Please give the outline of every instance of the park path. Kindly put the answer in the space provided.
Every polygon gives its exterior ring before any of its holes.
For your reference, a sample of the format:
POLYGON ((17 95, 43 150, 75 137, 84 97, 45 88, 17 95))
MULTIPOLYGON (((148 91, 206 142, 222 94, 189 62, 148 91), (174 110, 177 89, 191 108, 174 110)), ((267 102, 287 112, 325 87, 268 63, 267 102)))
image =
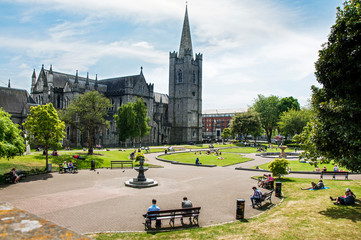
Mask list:
MULTIPOLYGON (((236 166, 249 167, 270 161, 273 159, 257 157, 253 154, 246 154, 246 157, 255 158, 253 161, 226 167, 203 167, 176 165, 156 160, 158 153, 146 154, 149 163, 163 166, 163 168, 151 168, 146 173, 146 177, 158 181, 159 186, 146 189, 134 189, 123 186, 125 181, 138 175, 133 169, 97 169, 96 171, 80 170, 78 174, 62 174, 54 173, 29 177, 19 184, 6 186, 0 189, 0 202, 8 202, 16 207, 79 233, 85 233, 111 231, 140 231, 144 230, 142 215, 151 204, 151 199, 156 198, 161 209, 180 208, 182 199, 185 195, 192 201, 194 206, 201 206, 200 226, 205 226, 233 221, 235 220, 236 206, 236 200, 241 198, 246 200, 245 217, 248 218, 264 211, 250 207, 250 196, 253 192, 251 188, 257 182, 250 177, 260 174, 253 171, 245 171, 235 170, 236 166)), ((278 203, 280 199, 273 197, 273 202, 278 203)))

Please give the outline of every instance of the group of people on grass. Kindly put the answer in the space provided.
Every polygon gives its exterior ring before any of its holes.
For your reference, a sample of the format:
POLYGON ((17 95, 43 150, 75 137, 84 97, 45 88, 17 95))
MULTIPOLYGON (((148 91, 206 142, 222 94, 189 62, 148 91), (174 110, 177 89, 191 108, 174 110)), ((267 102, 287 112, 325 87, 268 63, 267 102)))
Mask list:
POLYGON ((71 160, 67 163, 65 160, 62 165, 64 172, 65 173, 73 173, 74 171, 74 165, 72 161, 71 160))
POLYGON ((331 201, 335 201, 334 204, 337 205, 350 205, 354 204, 356 199, 356 195, 349 189, 351 188, 346 188, 346 190, 345 195, 340 196, 336 198, 332 198, 334 197, 330 196, 331 201))
MULTIPOLYGON (((181 205, 183 209, 192 208, 193 206, 192 202, 186 197, 183 197, 183 201, 182 201, 181 205)), ((160 211, 160 208, 156 205, 157 201, 156 199, 152 199, 152 205, 148 208, 147 212, 156 211, 160 211)), ((156 220, 156 227, 160 227, 161 225, 161 220, 156 220)), ((191 225, 192 221, 191 217, 189 217, 189 218, 189 222, 191 225)), ((184 224, 183 219, 182 217, 180 220, 182 224, 184 224)), ((154 215, 150 215, 148 216, 152 216, 154 215)), ((154 216, 156 216, 155 213, 154 216)))
MULTIPOLYGON (((350 205, 354 204, 356 199, 356 195, 349 189, 351 188, 346 188, 346 190, 345 195, 344 195, 334 198, 331 195, 330 198, 332 201, 336 201, 333 203, 336 205, 350 205)), ((320 181, 316 184, 315 182, 311 182, 311 185, 313 186, 306 188, 301 188, 301 190, 310 190, 310 189, 314 190, 323 189, 325 188, 324 184, 322 180, 318 180, 320 181)))

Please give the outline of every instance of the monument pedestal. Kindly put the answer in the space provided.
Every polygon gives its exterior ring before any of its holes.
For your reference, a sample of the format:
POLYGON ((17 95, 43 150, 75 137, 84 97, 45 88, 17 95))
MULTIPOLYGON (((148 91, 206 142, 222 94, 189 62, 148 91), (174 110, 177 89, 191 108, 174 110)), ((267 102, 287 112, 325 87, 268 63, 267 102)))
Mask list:
POLYGON ((157 181, 156 181, 152 179, 147 179, 144 174, 144 172, 148 170, 148 167, 143 167, 144 162, 144 158, 139 160, 140 166, 141 167, 137 167, 133 168, 138 172, 138 177, 131 179, 125 182, 125 186, 136 188, 142 188, 153 187, 158 185, 157 181))

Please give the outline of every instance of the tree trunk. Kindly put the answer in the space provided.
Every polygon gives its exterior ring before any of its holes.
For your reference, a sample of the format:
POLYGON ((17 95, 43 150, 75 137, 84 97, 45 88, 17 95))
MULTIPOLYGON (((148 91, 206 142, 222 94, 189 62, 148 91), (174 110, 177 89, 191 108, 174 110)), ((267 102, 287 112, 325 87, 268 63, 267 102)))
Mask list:
POLYGON ((48 171, 48 147, 49 149, 48 145, 45 146, 46 160, 46 171, 48 171))
POLYGON ((94 129, 90 129, 89 131, 88 146, 88 154, 91 155, 93 154, 94 136, 94 129))

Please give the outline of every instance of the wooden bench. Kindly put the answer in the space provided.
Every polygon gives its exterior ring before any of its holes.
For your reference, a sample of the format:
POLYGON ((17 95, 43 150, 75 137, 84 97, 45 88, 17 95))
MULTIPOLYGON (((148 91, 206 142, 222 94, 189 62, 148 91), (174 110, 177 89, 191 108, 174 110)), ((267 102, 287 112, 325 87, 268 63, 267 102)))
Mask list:
MULTIPOLYGON (((174 220, 178 218, 182 220, 184 218, 188 218, 190 219, 190 223, 193 224, 198 225, 198 219, 200 212, 201 207, 195 207, 191 208, 173 209, 168 210, 154 211, 150 211, 143 215, 145 222, 144 221, 145 229, 147 230, 151 229, 151 223, 152 221, 156 221, 169 220, 169 223, 170 227, 174 227, 174 220)), ((183 221, 181 221, 181 222, 183 226, 183 221)))
MULTIPOLYGON (((62 173, 66 173, 64 167, 63 169, 63 165, 61 164, 59 164, 59 173, 61 174, 62 173)), ((78 173, 78 170, 76 164, 73 163, 73 169, 72 173, 78 173)))
POLYGON ((269 202, 272 203, 272 200, 271 200, 273 192, 275 191, 273 190, 270 192, 269 192, 262 194, 262 198, 260 199, 255 199, 255 203, 258 207, 262 207, 262 202, 266 201, 267 200, 271 201, 269 202))
POLYGON ((345 180, 348 180, 348 176, 349 172, 339 172, 327 171, 323 171, 325 172, 321 172, 320 179, 323 179, 323 176, 326 175, 332 175, 334 180, 336 179, 336 175, 345 176, 345 180))
MULTIPOLYGON (((7 183, 14 183, 15 178, 13 178, 11 173, 9 172, 10 173, 5 173, 4 176, 4 182, 7 183)), ((25 172, 24 172, 21 170, 17 170, 15 171, 16 173, 19 177, 19 179, 24 179, 26 176, 25 172)))
POLYGON ((123 164, 124 165, 128 164, 132 166, 130 167, 133 168, 133 161, 111 161, 111 170, 113 167, 113 165, 117 164, 121 164, 121 168, 123 168, 123 164))
POLYGON ((269 189, 271 190, 274 189, 274 181, 265 181, 266 179, 265 180, 264 176, 260 177, 258 177, 258 186, 260 186, 260 182, 263 181, 264 181, 262 188, 269 189))

